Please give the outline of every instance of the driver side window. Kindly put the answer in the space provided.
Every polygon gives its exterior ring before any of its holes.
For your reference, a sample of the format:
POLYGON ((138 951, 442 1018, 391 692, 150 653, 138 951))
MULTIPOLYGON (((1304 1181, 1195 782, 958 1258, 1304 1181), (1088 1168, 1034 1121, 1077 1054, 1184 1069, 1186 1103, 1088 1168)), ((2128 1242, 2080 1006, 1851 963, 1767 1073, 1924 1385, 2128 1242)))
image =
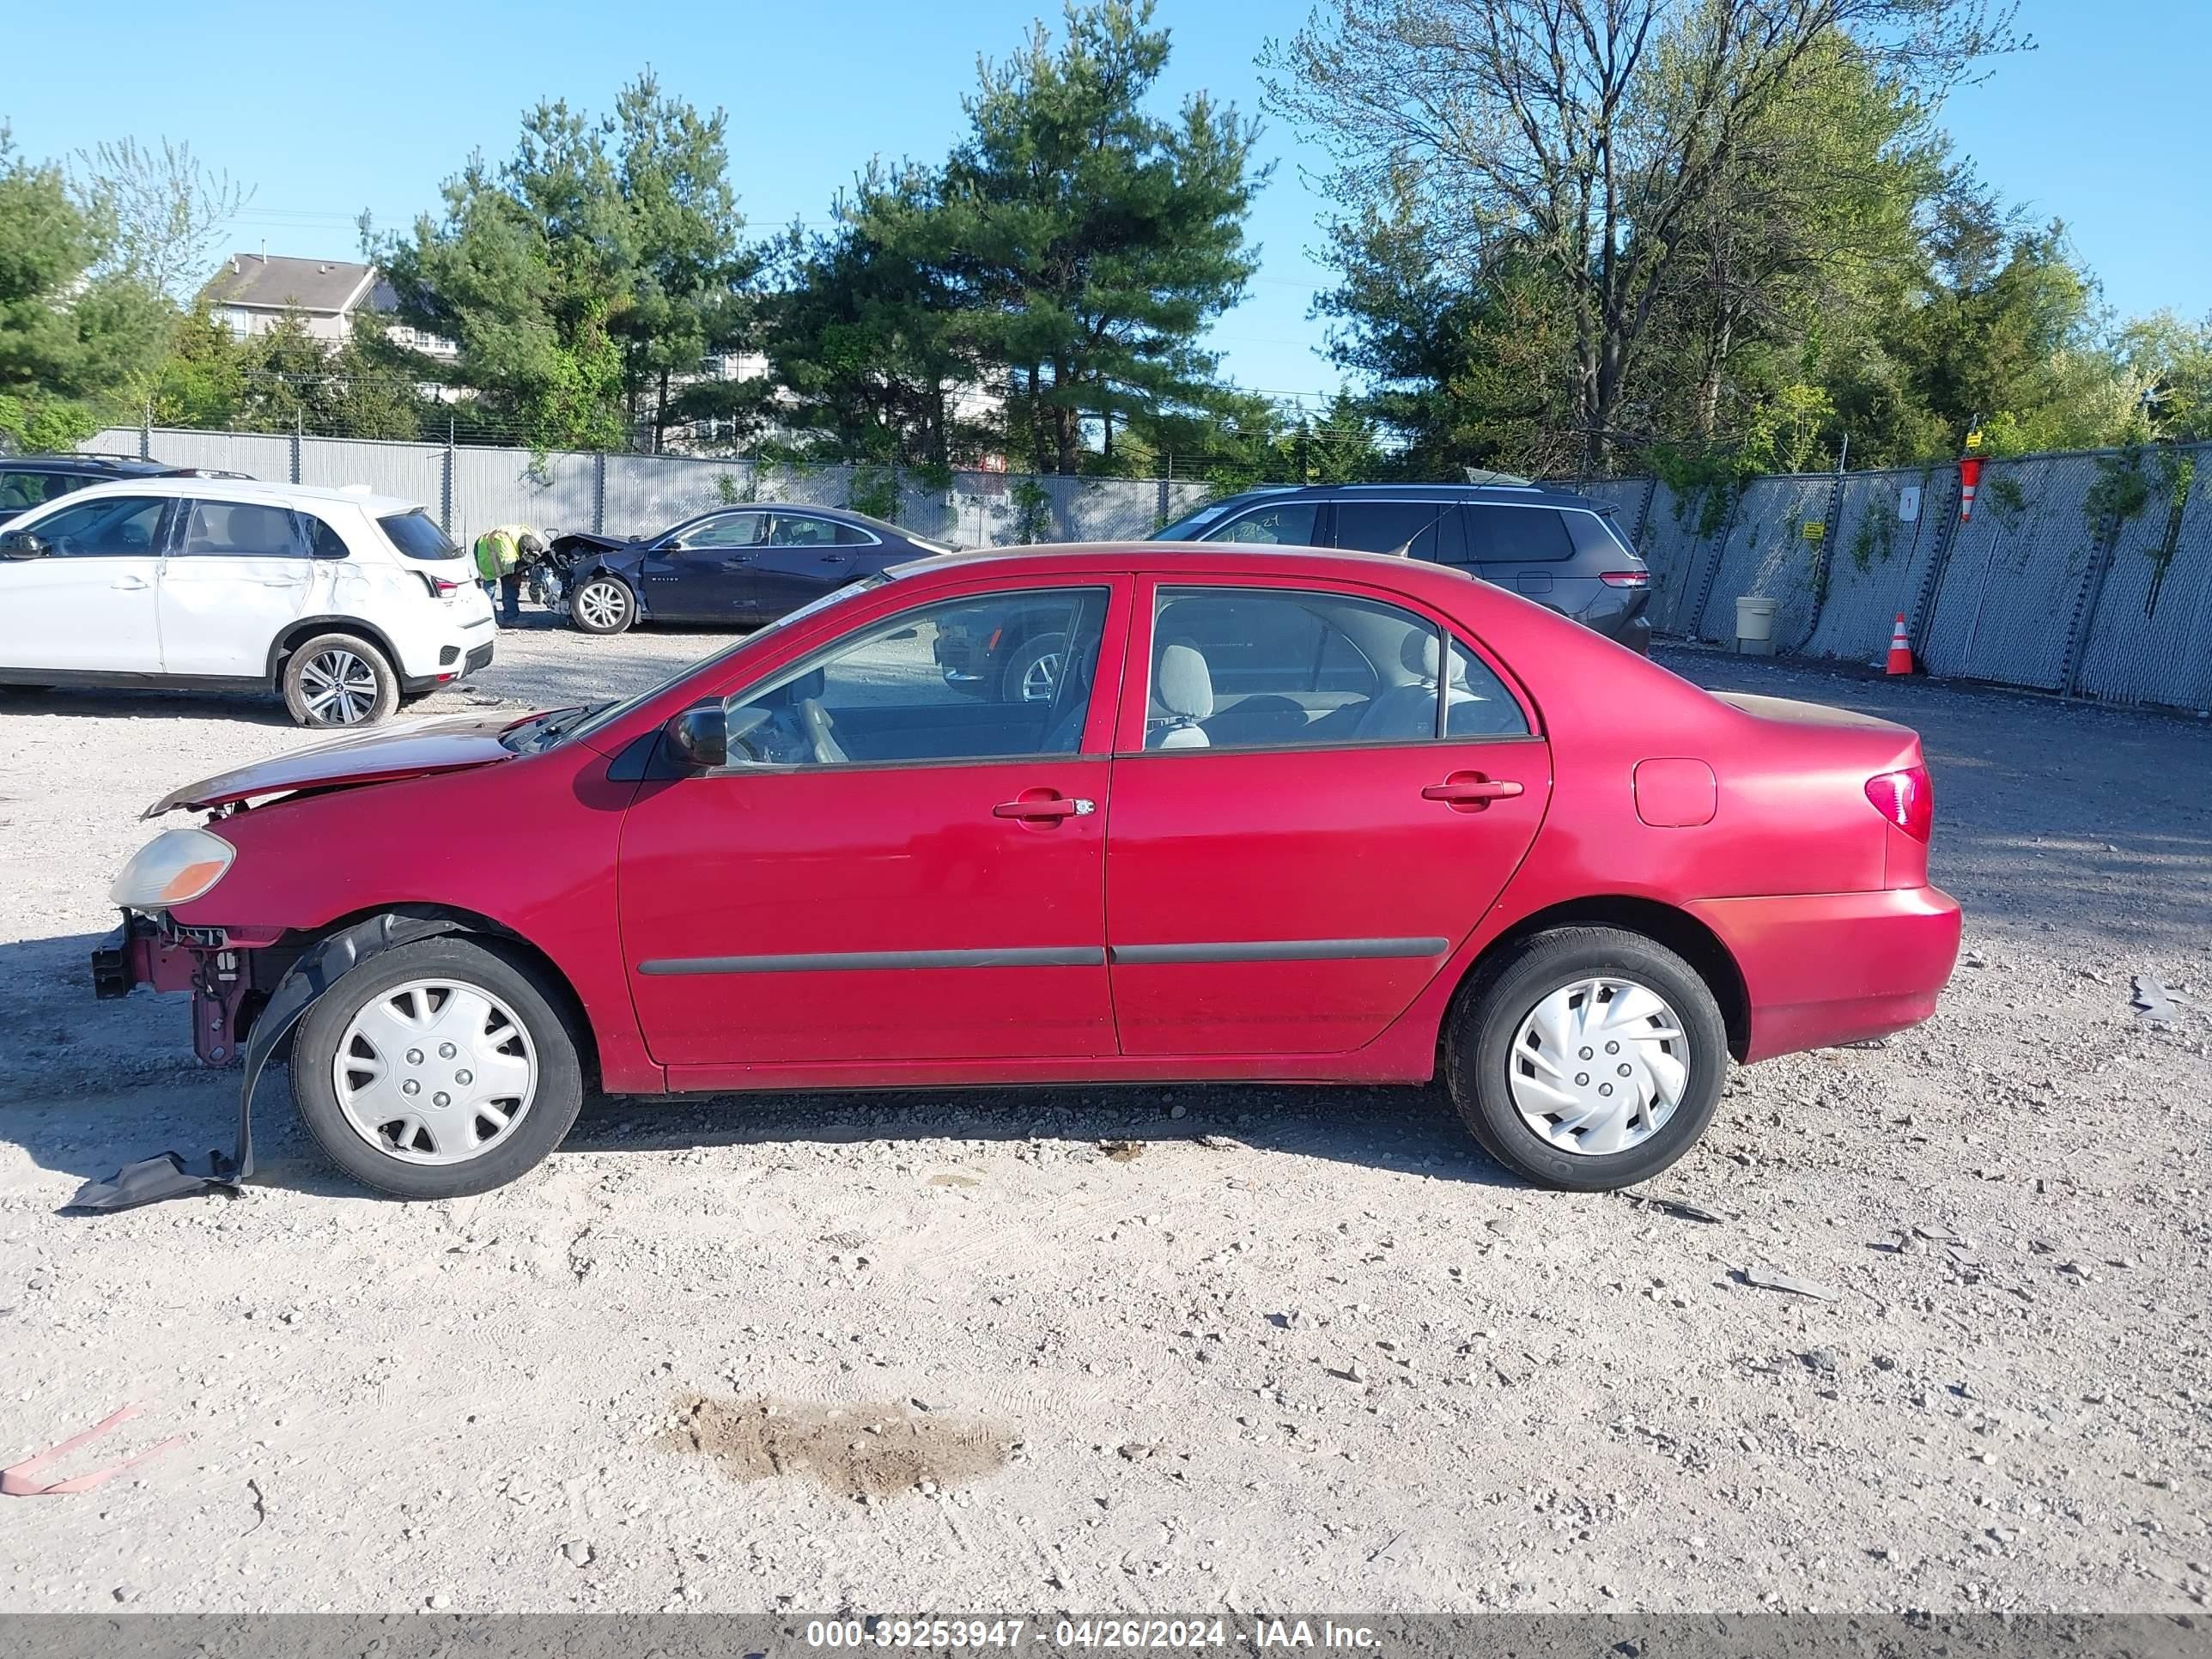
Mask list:
POLYGON ((107 497, 80 501, 52 513, 31 525, 17 526, 46 543, 52 556, 149 556, 160 551, 160 532, 167 501, 160 497, 107 497))
POLYGON ((830 646, 726 706, 731 763, 797 766, 975 761, 1077 753, 1090 705, 1109 589, 1053 588, 948 600, 898 613, 830 646))

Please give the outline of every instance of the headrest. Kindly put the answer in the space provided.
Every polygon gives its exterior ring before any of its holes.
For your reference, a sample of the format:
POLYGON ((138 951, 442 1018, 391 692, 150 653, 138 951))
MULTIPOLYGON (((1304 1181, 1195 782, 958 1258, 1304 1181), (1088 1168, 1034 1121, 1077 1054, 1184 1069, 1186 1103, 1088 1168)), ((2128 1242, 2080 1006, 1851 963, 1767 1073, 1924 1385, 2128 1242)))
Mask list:
POLYGON ((1423 680, 1432 682, 1436 679, 1440 655, 1437 635, 1431 630, 1416 633, 1409 632, 1403 638, 1401 653, 1401 663, 1405 668, 1423 680))
POLYGON ((1214 702, 1210 670, 1204 656, 1193 646, 1178 642, 1167 644, 1161 652, 1155 678, 1154 697, 1171 714, 1186 720, 1202 720, 1212 715, 1214 702))

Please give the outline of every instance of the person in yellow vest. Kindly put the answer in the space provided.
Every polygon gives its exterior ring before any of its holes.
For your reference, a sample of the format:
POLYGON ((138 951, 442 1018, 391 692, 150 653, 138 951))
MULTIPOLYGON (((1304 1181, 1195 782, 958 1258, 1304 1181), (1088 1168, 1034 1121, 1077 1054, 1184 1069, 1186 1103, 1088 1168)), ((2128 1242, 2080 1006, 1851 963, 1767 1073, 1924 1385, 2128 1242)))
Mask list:
POLYGON ((501 627, 518 626, 525 543, 543 546, 535 532, 526 526, 509 525, 496 526, 477 538, 474 548, 475 566, 488 597, 494 600, 501 627))

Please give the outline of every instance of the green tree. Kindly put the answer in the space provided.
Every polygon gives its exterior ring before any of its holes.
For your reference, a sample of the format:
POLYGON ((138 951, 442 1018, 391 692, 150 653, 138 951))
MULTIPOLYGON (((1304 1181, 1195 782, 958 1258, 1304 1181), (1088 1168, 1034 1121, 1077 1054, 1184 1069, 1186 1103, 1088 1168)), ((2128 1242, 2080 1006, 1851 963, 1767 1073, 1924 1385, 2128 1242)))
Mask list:
POLYGON ((270 432, 301 430, 312 434, 359 439, 412 440, 422 436, 428 407, 410 380, 393 373, 362 341, 349 339, 335 347, 310 333, 305 317, 289 312, 269 328, 239 344, 231 361, 237 390, 229 422, 236 429, 270 432))
POLYGON ((754 324, 751 289, 762 268, 761 254, 743 241, 745 222, 728 180, 727 116, 720 108, 706 114, 663 92, 648 70, 618 94, 612 137, 617 185, 631 225, 635 261, 629 303, 613 313, 612 326, 623 349, 626 406, 632 421, 649 423, 657 449, 670 426, 701 412, 721 412, 725 401, 696 376, 707 360, 747 340, 754 324))
POLYGON ((1203 408, 1212 393, 1217 360, 1198 343, 1208 323, 1237 300, 1255 265, 1244 243, 1243 220, 1267 172, 1250 162, 1256 128, 1200 93, 1186 99, 1172 119, 1149 114, 1144 104, 1169 59, 1169 32, 1152 27, 1152 0, 1106 0, 1066 14, 1065 36, 1056 46, 1042 24, 1007 62, 981 66, 980 89, 965 102, 972 131, 951 158, 939 190, 934 258, 975 307, 975 344, 978 356, 1007 368, 1009 441, 1045 471, 1084 471, 1085 422, 1095 417, 1109 458, 1119 424, 1181 405, 1203 408))
POLYGON ((1823 58, 1845 54, 1900 97, 1925 100, 1960 79, 1979 58, 2014 46, 2008 9, 1989 0, 1326 0, 1301 32, 1263 52, 1268 104, 1328 149, 1338 164, 1332 185, 1354 225, 1407 220, 1425 226, 1433 252, 1456 269, 1463 292, 1486 299, 1503 270, 1526 269, 1556 290, 1570 333, 1574 419, 1587 466, 1604 466, 1644 406, 1638 386, 1663 311, 1713 254, 1731 193, 1758 184, 1760 151, 1785 131, 1788 99, 1823 58))
POLYGON ((160 296, 132 273, 100 270, 114 246, 113 222, 74 200, 61 167, 29 162, 18 155, 8 128, 0 125, 0 428, 17 442, 44 447, 75 441, 97 428, 100 404, 153 362, 161 348, 167 315, 160 296))
POLYGON ((365 224, 364 239, 398 296, 398 320, 458 343, 459 363, 448 367, 420 358, 409 365, 418 377, 453 380, 482 393, 475 415, 539 444, 579 447, 624 447, 636 412, 657 433, 675 419, 676 377, 701 371, 704 356, 731 345, 744 311, 736 290, 750 268, 736 239, 742 226, 726 182, 723 115, 703 116, 663 95, 648 72, 623 91, 617 117, 597 120, 561 101, 539 104, 526 118, 514 156, 495 169, 478 155, 443 187, 443 215, 422 216, 410 233, 379 237, 365 224))
MULTIPOLYGON (((764 340, 775 383, 788 392, 788 404, 776 412, 781 423, 831 453, 846 459, 944 465, 972 461, 1002 441, 995 422, 962 418, 962 406, 995 371, 976 346, 975 301, 947 259, 939 176, 917 167, 892 173, 877 167, 862 176, 853 196, 840 201, 834 230, 809 239, 794 231, 783 245, 787 282, 768 304, 764 340)), ((758 397, 732 410, 739 416, 763 413, 758 397)))
POLYGON ((2195 322, 2185 321, 2169 310, 2130 321, 2118 334, 2118 346, 2152 436, 2172 441, 2198 441, 2212 439, 2212 315, 2195 322))

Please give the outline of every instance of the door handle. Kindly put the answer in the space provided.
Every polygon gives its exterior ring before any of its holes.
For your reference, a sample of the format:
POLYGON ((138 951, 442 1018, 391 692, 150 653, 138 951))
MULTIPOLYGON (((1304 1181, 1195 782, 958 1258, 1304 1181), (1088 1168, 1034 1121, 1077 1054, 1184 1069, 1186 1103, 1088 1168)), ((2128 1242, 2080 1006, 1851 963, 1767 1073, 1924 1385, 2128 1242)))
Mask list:
POLYGON ((1443 782, 1425 787, 1420 791, 1424 799, 1445 802, 1455 809, 1480 810, 1491 801, 1517 797, 1524 793, 1524 785, 1513 780, 1487 780, 1474 773, 1455 774, 1443 782))
POLYGON ((1095 803, 1088 799, 1051 796, 1033 799, 1025 798, 1001 803, 993 808, 994 817, 1027 821, 1054 821, 1090 815, 1095 811, 1095 803))
POLYGON ((125 576, 118 578, 111 584, 113 588, 125 591, 144 591, 150 585, 143 579, 133 576, 125 576))

